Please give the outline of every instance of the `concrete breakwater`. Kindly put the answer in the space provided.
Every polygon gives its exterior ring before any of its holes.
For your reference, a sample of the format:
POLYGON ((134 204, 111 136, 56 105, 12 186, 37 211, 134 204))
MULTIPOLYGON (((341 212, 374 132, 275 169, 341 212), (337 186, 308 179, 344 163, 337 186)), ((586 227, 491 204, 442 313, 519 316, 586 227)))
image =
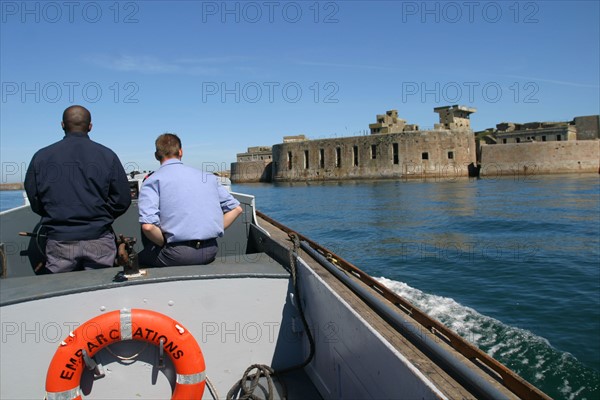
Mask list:
POLYGON ((23 183, 0 183, 0 191, 20 190, 24 190, 24 188, 23 183))

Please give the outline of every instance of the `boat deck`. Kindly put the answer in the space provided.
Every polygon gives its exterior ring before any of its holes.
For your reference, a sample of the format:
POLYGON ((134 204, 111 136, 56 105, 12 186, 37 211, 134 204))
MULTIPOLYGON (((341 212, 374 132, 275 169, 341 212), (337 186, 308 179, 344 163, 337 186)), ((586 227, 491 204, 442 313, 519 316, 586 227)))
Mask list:
POLYGON ((47 275, 43 277, 44 283, 41 287, 35 283, 41 281, 40 276, 29 276, 0 280, 0 306, 74 293, 120 287, 124 286, 173 281, 207 279, 246 278, 262 278, 289 279, 289 272, 267 255, 263 253, 244 255, 222 255, 217 257, 214 262, 208 265, 199 265, 141 269, 147 273, 143 276, 131 278, 123 282, 114 282, 113 279, 123 268, 109 268, 90 271, 81 271, 69 274, 67 280, 62 274, 47 275))
MULTIPOLYGON (((288 314, 284 307, 290 274, 283 266, 264 253, 242 255, 220 255, 212 264, 147 269, 144 276, 131 278, 123 282, 112 281, 121 268, 115 268, 69 273, 67 280, 65 274, 22 277, 0 280, 0 304, 3 308, 3 323, 12 323, 16 328, 32 325, 26 318, 21 323, 16 316, 25 314, 33 320, 44 321, 43 317, 32 315, 41 311, 38 305, 45 304, 47 308, 62 308, 77 321, 82 322, 73 303, 89 302, 106 305, 109 310, 116 291, 129 293, 122 300, 113 303, 138 308, 147 301, 167 303, 167 299, 173 299, 175 304, 170 311, 176 311, 177 305, 189 299, 190 307, 199 301, 209 303, 222 297, 222 309, 231 309, 234 303, 239 310, 231 310, 237 317, 226 316, 226 311, 205 312, 198 308, 198 315, 206 316, 202 322, 190 322, 190 329, 198 333, 197 338, 205 354, 208 380, 212 383, 204 392, 204 399, 224 398, 227 392, 251 364, 260 363, 284 365, 296 364, 299 360, 285 355, 264 359, 264 354, 271 354, 274 343, 254 343, 253 326, 272 326, 276 322, 284 326, 282 313, 288 314), (259 316, 250 315, 253 302, 264 303, 270 309, 259 316), (240 313, 248 317, 248 322, 240 328, 232 321, 240 320, 240 313), (250 305, 238 306, 240 296, 244 297, 244 290, 252 291, 245 296, 250 305), (231 342, 225 351, 219 349, 219 342, 231 342), (165 288, 178 287, 179 295, 173 296, 174 290, 165 288), (17 312, 9 311, 16 306, 17 312)), ((81 379, 81 387, 84 394, 112 398, 110 386, 121 379, 131 379, 134 374, 145 374, 158 357, 153 347, 145 348, 139 358, 135 372, 112 353, 130 354, 136 350, 135 344, 125 345, 116 344, 98 353, 96 357, 112 373, 108 382, 103 378, 96 381, 87 369, 81 379)), ((273 399, 321 399, 320 395, 305 372, 301 369, 273 377, 273 399)), ((164 392, 167 379, 155 376, 153 386, 143 388, 144 398, 152 398, 153 389, 159 395, 164 392)), ((27 339, 34 339, 33 335, 22 331, 9 336, 6 348, 8 357, 12 351, 11 342, 25 334, 27 339)), ((64 322, 47 315, 48 321, 41 323, 42 334, 45 327, 64 326, 64 322)), ((266 397, 269 385, 264 377, 253 394, 266 397)), ((50 352, 57 345, 50 343, 50 350, 42 339, 43 352, 50 352)), ((168 378, 168 369, 162 373, 168 378)))

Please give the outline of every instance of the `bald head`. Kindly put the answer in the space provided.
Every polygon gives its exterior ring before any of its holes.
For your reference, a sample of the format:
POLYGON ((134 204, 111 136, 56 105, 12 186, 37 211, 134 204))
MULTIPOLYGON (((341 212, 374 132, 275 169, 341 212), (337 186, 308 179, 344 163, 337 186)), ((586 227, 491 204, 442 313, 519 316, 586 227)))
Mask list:
POLYGON ((82 132, 86 133, 90 131, 92 126, 91 123, 91 115, 89 111, 85 108, 78 105, 68 107, 63 113, 62 124, 64 132, 82 132))

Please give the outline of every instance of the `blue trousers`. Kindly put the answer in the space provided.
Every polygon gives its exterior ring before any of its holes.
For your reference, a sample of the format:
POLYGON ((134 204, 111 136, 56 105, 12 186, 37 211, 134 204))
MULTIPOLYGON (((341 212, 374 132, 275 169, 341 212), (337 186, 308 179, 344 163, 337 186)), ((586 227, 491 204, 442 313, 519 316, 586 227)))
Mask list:
POLYGON ((211 263, 215 259, 218 249, 216 238, 202 241, 202 244, 197 248, 186 242, 170 244, 166 244, 163 248, 157 246, 152 243, 147 243, 144 248, 139 254, 138 258, 140 267, 159 267, 172 266, 195 265, 205 265, 211 263))

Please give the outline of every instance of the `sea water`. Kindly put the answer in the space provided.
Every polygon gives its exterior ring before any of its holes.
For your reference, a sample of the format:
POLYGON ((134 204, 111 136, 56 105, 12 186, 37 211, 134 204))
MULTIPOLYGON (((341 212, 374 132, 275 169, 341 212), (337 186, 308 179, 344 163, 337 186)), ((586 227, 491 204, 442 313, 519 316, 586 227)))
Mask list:
POLYGON ((0 212, 4 211, 20 206, 24 204, 24 191, 18 190, 12 190, 8 191, 0 191, 0 212))
MULTIPOLYGON (((553 176, 519 176, 474 180, 359 181, 316 183, 232 185, 234 191, 256 195, 257 208, 291 228, 322 244, 371 275, 512 369, 551 396, 558 399, 600 399, 600 180, 598 174, 553 176)), ((1 209, 22 205, 22 192, 0 192, 1 209)))
POLYGON ((599 399, 600 395, 600 183, 598 174, 554 176, 520 176, 474 180, 359 181, 328 183, 260 184, 234 185, 232 190, 255 195, 258 209, 311 239, 322 244, 371 275, 512 369, 556 399, 599 399))

